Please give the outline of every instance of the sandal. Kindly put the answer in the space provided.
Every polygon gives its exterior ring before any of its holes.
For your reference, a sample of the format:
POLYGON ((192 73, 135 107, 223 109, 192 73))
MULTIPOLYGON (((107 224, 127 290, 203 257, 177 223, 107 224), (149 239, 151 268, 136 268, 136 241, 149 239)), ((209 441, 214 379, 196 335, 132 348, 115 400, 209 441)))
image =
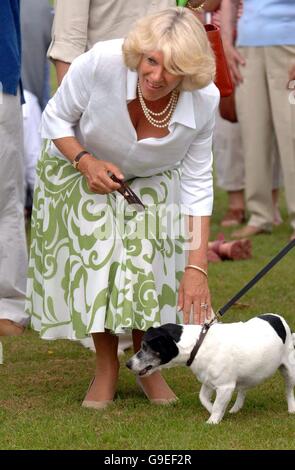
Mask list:
MULTIPOLYGON (((109 406, 109 405, 113 403, 113 400, 101 400, 97 401, 93 400, 88 400, 85 398, 83 401, 81 406, 86 408, 90 408, 98 410, 102 410, 109 406)), ((94 376, 91 381, 88 388, 86 395, 87 397, 87 395, 95 380, 95 376, 94 376)))
POLYGON ((230 242, 224 242, 220 247, 221 259, 237 260, 243 260, 248 259, 252 257, 252 247, 251 240, 247 239, 242 239, 238 240, 234 240, 230 242))
POLYGON ((246 221, 244 209, 231 209, 230 207, 222 220, 220 225, 224 227, 230 227, 242 224, 246 221))
MULTIPOLYGON (((146 397, 147 397, 151 404, 158 405, 169 405, 178 401, 178 397, 171 391, 172 392, 171 397, 167 398, 152 398, 150 397, 146 387, 144 385, 139 376, 136 379, 137 386, 138 385, 144 393, 146 397)), ((169 389, 171 388, 167 385, 169 389)))
POLYGON ((229 242, 225 241, 223 235, 220 235, 217 240, 209 243, 209 248, 213 251, 223 260, 243 260, 248 259, 252 257, 252 245, 251 240, 247 239, 234 240, 229 242))
POLYGON ((207 254, 207 258, 208 262, 212 262, 214 263, 222 261, 220 257, 216 252, 209 248, 208 249, 207 254))

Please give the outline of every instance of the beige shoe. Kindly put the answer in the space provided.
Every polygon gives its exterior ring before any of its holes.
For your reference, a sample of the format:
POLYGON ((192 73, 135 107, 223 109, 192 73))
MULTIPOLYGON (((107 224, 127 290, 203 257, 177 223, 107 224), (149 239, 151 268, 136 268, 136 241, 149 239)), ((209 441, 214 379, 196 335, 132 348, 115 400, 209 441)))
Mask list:
MULTIPOLYGON (((151 403, 157 405, 169 405, 174 403, 178 401, 178 398, 172 391, 173 395, 171 398, 150 398, 142 382, 138 376, 136 379, 136 381, 138 385, 142 390, 150 402, 151 403)), ((168 385, 167 386, 169 389, 168 385)))
POLYGON ((108 406, 113 403, 113 400, 94 401, 90 400, 84 400, 81 406, 86 408, 90 408, 98 410, 102 410, 106 408, 108 406))
POLYGON ((0 336, 17 336, 21 335, 24 331, 24 327, 23 326, 13 322, 13 321, 6 319, 0 319, 0 336))
POLYGON ((263 228, 249 225, 247 225, 241 229, 236 231, 231 234, 231 238, 246 238, 252 236, 254 236, 260 234, 264 234, 271 233, 271 232, 264 229, 263 228))
POLYGON ((221 260, 243 260, 248 259, 252 257, 252 243, 250 239, 240 239, 236 240, 229 241, 221 240, 217 240, 209 243, 209 245, 213 251, 219 256, 221 260))
MULTIPOLYGON (((104 409, 109 405, 113 403, 113 400, 102 400, 98 401, 92 400, 88 400, 84 399, 81 406, 86 408, 90 408, 98 410, 100 409, 100 410, 104 409)), ((95 379, 95 375, 91 380, 91 381, 87 390, 86 395, 87 397, 89 390, 90 390, 95 379)))
POLYGON ((229 208, 227 212, 223 218, 220 225, 223 227, 231 227, 239 225, 245 223, 246 220, 245 215, 245 210, 242 208, 229 208))
POLYGON ((162 398, 156 399, 149 399, 149 400, 151 404, 160 405, 169 405, 175 403, 179 400, 178 397, 175 396, 174 398, 166 399, 160 399, 162 398))

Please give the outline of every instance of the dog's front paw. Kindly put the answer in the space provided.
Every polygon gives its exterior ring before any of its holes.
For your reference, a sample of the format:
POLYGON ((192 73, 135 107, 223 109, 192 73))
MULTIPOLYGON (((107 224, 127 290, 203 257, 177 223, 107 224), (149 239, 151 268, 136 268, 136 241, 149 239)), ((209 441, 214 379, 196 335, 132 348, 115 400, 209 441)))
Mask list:
POLYGON ((234 414, 238 412, 242 407, 234 405, 229 411, 229 413, 234 414))
POLYGON ((211 416, 210 417, 206 422, 208 424, 219 424, 219 423, 221 420, 222 419, 217 417, 211 416))

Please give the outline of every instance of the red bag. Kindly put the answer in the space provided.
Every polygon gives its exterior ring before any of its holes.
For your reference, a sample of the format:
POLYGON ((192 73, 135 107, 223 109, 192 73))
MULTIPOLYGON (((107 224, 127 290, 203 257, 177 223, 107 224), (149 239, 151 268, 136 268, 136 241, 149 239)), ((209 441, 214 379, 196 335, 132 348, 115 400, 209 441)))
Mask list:
POLYGON ((215 54, 216 60, 216 76, 215 83, 218 88, 220 92, 221 97, 225 97, 230 96, 233 92, 234 88, 231 77, 224 51, 221 37, 220 33, 220 29, 216 26, 211 24, 204 25, 208 38, 212 48, 215 54))
POLYGON ((229 96, 227 96, 221 97, 219 107, 220 114, 222 118, 233 123, 234 123, 238 122, 235 103, 235 96, 234 92, 229 96))

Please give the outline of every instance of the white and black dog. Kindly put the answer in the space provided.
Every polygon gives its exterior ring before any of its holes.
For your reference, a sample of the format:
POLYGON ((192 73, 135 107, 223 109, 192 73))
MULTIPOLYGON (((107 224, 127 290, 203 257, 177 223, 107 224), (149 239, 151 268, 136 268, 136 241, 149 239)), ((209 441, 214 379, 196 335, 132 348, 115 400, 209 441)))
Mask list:
MULTIPOLYGON (((190 367, 192 371, 203 385, 200 391, 200 401, 211 415, 207 423, 216 424, 221 421, 234 391, 238 391, 237 399, 229 413, 236 413, 243 407, 246 391, 273 375, 279 367, 285 379, 286 395, 289 413, 295 413, 294 387, 295 383, 295 335, 290 329, 283 317, 273 314, 264 314, 246 322, 228 323, 213 323, 208 332, 197 354, 190 367), (211 398, 213 391, 217 391, 215 401, 211 404, 211 398)), ((140 376, 148 375, 160 368, 186 364, 197 341, 202 327, 198 325, 185 325, 165 324, 160 327, 148 329, 143 337, 141 348, 127 363, 127 367, 140 376)))

